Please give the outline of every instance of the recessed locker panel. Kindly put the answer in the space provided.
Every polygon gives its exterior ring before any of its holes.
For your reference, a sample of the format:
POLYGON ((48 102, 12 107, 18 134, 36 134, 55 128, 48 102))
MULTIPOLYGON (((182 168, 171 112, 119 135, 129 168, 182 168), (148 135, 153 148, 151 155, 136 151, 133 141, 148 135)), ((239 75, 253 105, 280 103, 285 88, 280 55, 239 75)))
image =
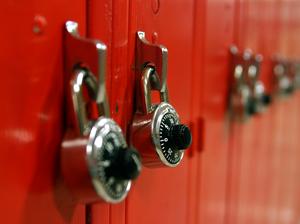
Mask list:
MULTIPOLYGON (((283 208, 282 204, 286 204, 282 200, 282 195, 281 191, 284 185, 290 185, 286 182, 282 183, 284 177, 283 172, 287 172, 284 167, 288 164, 287 161, 290 155, 290 147, 284 139, 286 134, 290 137, 293 135, 287 127, 291 125, 290 120, 285 115, 285 111, 287 108, 291 112, 291 101, 290 97, 285 99, 276 99, 276 103, 274 106, 273 117, 273 121, 274 125, 272 133, 272 139, 276 139, 276 141, 273 141, 272 146, 274 152, 274 156, 272 162, 272 170, 271 174, 274 180, 271 184, 272 188, 269 200, 271 201, 271 209, 270 211, 272 216, 270 216, 269 223, 277 223, 286 222, 284 215, 285 208, 283 208)), ((283 3, 283 1, 279 1, 278 4, 280 9, 278 15, 281 20, 277 23, 280 27, 281 31, 279 35, 279 41, 278 54, 288 58, 289 53, 285 44, 283 43, 287 43, 289 38, 289 14, 290 12, 286 4, 283 3)), ((288 192, 284 192, 285 195, 288 192)))
MULTIPOLYGON (((255 127, 258 125, 256 119, 249 118, 239 124, 242 131, 238 130, 237 134, 233 136, 239 139, 240 143, 239 147, 237 150, 239 155, 238 159, 239 168, 238 166, 239 174, 237 184, 237 197, 238 201, 237 203, 237 207, 235 211, 236 219, 236 223, 245 223, 248 217, 250 217, 249 213, 253 212, 253 209, 250 208, 250 204, 247 192, 252 188, 249 185, 252 180, 253 182, 254 174, 252 165, 254 165, 253 161, 255 157, 255 152, 259 146, 258 142, 253 142, 258 139, 254 137, 254 133, 255 127)), ((241 13, 239 14, 240 26, 235 28, 239 30, 239 50, 243 53, 247 47, 252 50, 251 46, 256 46, 256 39, 257 33, 254 29, 253 22, 250 18, 251 13, 255 13, 255 10, 251 11, 251 2, 246 0, 244 1, 240 1, 240 7, 241 13)))
POLYGON ((63 57, 63 28, 66 20, 76 20, 80 25, 80 32, 84 35, 86 31, 86 1, 67 1, 55 0, 53 1, 10 1, 2 2, 0 16, 2 27, 0 50, 2 73, 1 79, 0 98, 2 106, 0 123, 1 157, 0 161, 1 167, 1 185, 0 189, 1 206, 1 222, 6 223, 85 223, 85 207, 76 203, 63 183, 59 169, 59 156, 61 140, 64 133, 63 110, 63 90, 64 86, 63 57))
MULTIPOLYGON (((203 134, 204 141, 202 151, 199 155, 199 166, 200 174, 198 177, 199 181, 198 194, 197 223, 224 223, 226 210, 227 190, 228 161, 230 161, 229 140, 229 131, 227 118, 228 102, 228 94, 229 90, 228 86, 230 63, 229 46, 233 43, 234 7, 234 1, 206 1, 204 7, 205 15, 203 31, 199 29, 195 30, 195 38, 200 38, 203 34, 204 43, 203 48, 197 48, 196 51, 203 51, 203 68, 201 73, 194 75, 201 75, 202 94, 201 111, 204 123, 203 134)), ((202 15, 198 14, 194 23, 201 23, 202 15)), ((199 5, 201 1, 197 1, 199 5)))
MULTIPOLYGON (((238 198, 237 223, 250 223, 262 221, 264 217, 264 208, 263 204, 265 199, 265 195, 261 194, 262 190, 266 183, 264 183, 268 174, 268 163, 265 158, 269 144, 267 139, 270 139, 268 129, 268 119, 269 113, 265 110, 264 112, 255 114, 247 121, 243 125, 243 131, 241 137, 241 144, 240 167, 239 194, 238 198)), ((263 47, 265 43, 268 43, 268 33, 264 35, 261 35, 262 32, 272 32, 272 6, 270 3, 266 9, 264 1, 244 1, 243 5, 245 13, 240 19, 244 22, 245 26, 239 27, 243 34, 241 38, 241 50, 249 49, 253 55, 261 54, 263 58, 260 72, 265 68, 265 61, 268 61, 270 56, 265 54, 263 47), (264 27, 264 20, 268 19, 269 27, 264 27)), ((262 71, 259 75, 259 80, 264 81, 262 71)), ((265 81, 262 85, 266 86, 265 81)), ((265 75, 270 76, 271 73, 265 75)), ((269 43, 273 45, 275 43, 269 43)))
MULTIPOLYGON (((274 141, 273 132, 275 129, 276 122, 274 122, 274 116, 276 109, 276 100, 273 96, 271 104, 263 114, 261 114, 261 120, 256 130, 260 130, 259 135, 259 146, 256 151, 255 149, 257 165, 254 163, 254 170, 255 176, 253 183, 253 190, 248 193, 253 212, 248 219, 248 222, 267 223, 272 215, 271 216, 272 211, 268 206, 268 194, 266 194, 270 188, 272 182, 275 178, 271 174, 273 163, 273 159, 276 153, 272 145, 274 141), (256 195, 252 197, 251 195, 256 195)), ((259 12, 259 16, 257 27, 258 27, 259 39, 257 51, 263 56, 263 61, 260 76, 268 93, 272 94, 273 70, 272 60, 278 51, 278 45, 279 39, 277 35, 272 35, 276 30, 281 29, 278 26, 277 1, 257 1, 255 4, 259 12)))
POLYGON ((296 125, 298 119, 289 119, 286 115, 285 117, 286 111, 288 107, 290 116, 295 115, 298 111, 296 100, 297 100, 295 95, 284 101, 280 102, 277 115, 277 120, 278 126, 282 131, 278 134, 282 135, 288 134, 289 140, 287 141, 283 138, 279 138, 279 141, 277 141, 278 162, 280 167, 276 173, 276 177, 279 181, 276 196, 277 201, 275 203, 276 214, 276 218, 275 223, 294 223, 298 221, 296 218, 297 217, 295 207, 295 201, 294 188, 298 187, 296 181, 295 176, 298 171, 298 165, 296 161, 297 155, 294 144, 297 142, 297 138, 294 134, 295 129, 297 129, 296 125), (286 130, 284 134, 282 130, 286 130))
POLYGON ((204 140, 205 132, 205 122, 206 122, 203 118, 203 85, 204 77, 203 79, 205 48, 205 41, 206 5, 206 1, 194 1, 194 14, 193 49, 193 68, 192 85, 193 91, 192 104, 193 102, 191 115, 192 117, 192 122, 194 130, 193 137, 194 139, 191 150, 189 154, 190 158, 189 165, 189 184, 188 191, 189 195, 188 212, 188 218, 187 223, 198 223, 201 215, 199 211, 201 204, 202 197, 201 194, 201 170, 202 168, 200 155, 203 153, 204 140))
MULTIPOLYGON (((276 166, 276 147, 273 147, 274 137, 278 125, 274 116, 277 112, 276 98, 272 95, 271 104, 263 113, 253 118, 253 120, 256 124, 252 133, 255 140, 252 142, 245 142, 246 151, 253 151, 253 157, 248 159, 244 155, 244 161, 251 160, 247 162, 253 164, 249 171, 248 183, 244 183, 244 192, 243 203, 247 205, 248 212, 242 217, 245 222, 250 223, 267 223, 274 215, 274 210, 270 204, 269 198, 269 194, 274 194, 276 186, 276 179, 272 174, 273 167, 276 166)), ((250 41, 246 41, 246 46, 253 50, 254 53, 260 53, 263 57, 260 73, 260 79, 263 83, 267 93, 268 94, 273 94, 272 83, 273 81, 273 67, 272 60, 274 56, 278 51, 278 47, 279 40, 278 35, 272 35, 272 33, 280 32, 280 28, 278 24, 278 5, 277 1, 249 1, 249 17, 245 19, 252 21, 258 21, 248 28, 248 32, 252 32, 257 33, 258 42, 252 46, 250 41), (256 14, 250 13, 254 11, 258 12, 256 14)))
MULTIPOLYGON (((270 109, 271 115, 270 132, 271 136, 270 151, 270 155, 269 159, 271 163, 270 170, 270 181, 266 187, 270 189, 267 194, 268 211, 267 212, 268 216, 267 223, 279 223, 286 222, 284 212, 286 208, 282 209, 282 197, 281 191, 283 186, 288 184, 285 179, 283 183, 284 172, 286 172, 283 167, 284 167, 289 163, 287 161, 290 155, 290 148, 285 140, 285 136, 291 137, 293 134, 290 128, 291 122, 285 114, 285 110, 292 111, 290 99, 274 98, 274 104, 270 109)), ((289 31, 289 9, 284 1, 276 1, 276 19, 275 21, 278 33, 277 38, 277 46, 274 50, 274 54, 280 55, 284 57, 288 57, 289 53, 284 43, 288 43, 289 31)), ((283 192, 285 195, 287 192, 283 192)))
MULTIPOLYGON (((299 112, 299 94, 296 92, 287 99, 281 102, 281 115, 280 119, 282 126, 281 133, 282 137, 279 145, 281 146, 279 154, 280 158, 280 169, 277 177, 280 179, 279 187, 277 197, 278 197, 277 206, 277 223, 294 223, 299 221, 298 206, 299 206, 297 198, 299 186, 298 173, 299 175, 299 156, 298 147, 299 139, 296 133, 299 132, 298 124, 300 123, 297 115, 299 112), (288 142, 284 136, 289 136, 288 142), (287 108, 289 114, 287 115, 287 108)), ((299 33, 299 20, 298 22, 299 14, 299 3, 295 1, 282 1, 281 3, 285 5, 282 8, 282 23, 288 28, 287 33, 283 36, 282 34, 282 39, 288 40, 284 48, 282 46, 281 51, 290 59, 299 59, 299 49, 297 45, 295 45, 296 41, 296 37, 299 33)))
MULTIPOLYGON (((132 85, 134 81, 134 70, 135 56, 136 32, 141 31, 145 32, 148 41, 164 45, 168 50, 168 63, 167 82, 170 102, 176 109, 183 123, 189 124, 191 120, 191 104, 193 103, 192 88, 192 55, 193 33, 193 1, 136 1, 130 1, 130 15, 129 46, 131 50, 128 61, 131 69, 132 85)), ((126 207, 126 219, 127 223, 135 224, 142 223, 186 223, 188 216, 188 206, 189 201, 188 196, 189 191, 188 178, 189 161, 187 152, 182 162, 177 167, 173 168, 166 167, 162 168, 148 168, 144 167, 140 176, 133 187, 127 200, 126 207)), ((197 141, 197 138, 192 140, 197 141)))
MULTIPOLYGON (((296 44, 298 40, 298 37, 300 33, 300 23, 299 19, 300 3, 296 1, 294 1, 291 6, 293 20, 292 21, 292 33, 291 42, 295 45, 291 47, 293 58, 297 59, 299 62, 300 54, 300 47, 296 44)), ((299 99, 300 99, 299 93, 296 92, 295 101, 296 101, 294 105, 295 105, 296 120, 293 120, 294 124, 297 128, 297 129, 294 134, 297 136, 294 143, 294 154, 293 158, 294 162, 293 171, 290 171, 292 172, 294 177, 299 175, 300 166, 298 162, 297 161, 299 161, 300 154, 299 156, 299 150, 297 149, 299 145, 299 141, 300 141, 298 137, 297 132, 299 133, 299 125, 298 125, 300 122, 298 116, 297 116, 300 113, 299 109, 300 107, 299 99)), ((294 210, 293 215, 293 219, 291 220, 295 220, 299 221, 300 219, 300 215, 298 211, 299 211, 300 204, 299 200, 296 199, 299 198, 299 178, 291 178, 294 182, 292 186, 293 188, 293 206, 294 210)))
MULTIPOLYGON (((244 151, 243 147, 243 142, 245 137, 249 131, 244 129, 244 121, 231 120, 233 121, 229 121, 229 141, 228 164, 228 173, 227 196, 227 202, 225 219, 225 223, 232 224, 239 223, 238 219, 240 203, 241 189, 241 173, 244 171, 241 169, 242 163, 242 158, 244 151)), ((246 36, 245 32, 247 31, 248 23, 245 19, 248 13, 248 0, 235 0, 234 3, 234 14, 233 18, 234 20, 233 31, 234 35, 232 44, 236 45, 240 53, 243 54, 245 40, 246 36)), ((229 83, 228 86, 229 86, 233 83, 229 83)))

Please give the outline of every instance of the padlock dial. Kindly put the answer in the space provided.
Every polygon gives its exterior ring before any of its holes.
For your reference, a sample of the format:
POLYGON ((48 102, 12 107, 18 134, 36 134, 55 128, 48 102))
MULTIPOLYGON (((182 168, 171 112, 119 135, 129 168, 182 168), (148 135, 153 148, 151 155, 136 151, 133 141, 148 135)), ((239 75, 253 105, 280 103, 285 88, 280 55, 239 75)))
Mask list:
POLYGON ((110 119, 101 117, 92 128, 89 141, 87 148, 88 160, 93 183, 96 191, 100 197, 109 202, 119 202, 125 198, 131 186, 131 180, 138 176, 141 166, 138 154, 131 149, 128 148, 124 137, 119 126, 115 122, 110 119), (119 169, 123 172, 118 172, 119 169), (131 172, 133 173, 126 173, 131 172))
POLYGON ((155 145, 157 154, 159 155, 160 159, 165 165, 173 167, 179 164, 182 159, 184 154, 183 150, 189 146, 191 142, 191 135, 189 129, 185 126, 180 124, 179 117, 174 108, 170 104, 162 102, 158 105, 155 111, 152 126, 152 138, 155 145))
POLYGON ((171 140, 174 146, 177 150, 183 150, 187 149, 190 145, 192 140, 192 138, 190 130, 186 125, 181 124, 171 125, 171 131, 169 132, 171 140))
POLYGON ((172 137, 170 135, 171 130, 173 126, 179 123, 178 118, 172 113, 166 113, 162 118, 160 126, 160 146, 163 154, 166 159, 169 163, 174 164, 178 163, 180 159, 180 151, 178 151, 176 146, 173 141, 172 137))

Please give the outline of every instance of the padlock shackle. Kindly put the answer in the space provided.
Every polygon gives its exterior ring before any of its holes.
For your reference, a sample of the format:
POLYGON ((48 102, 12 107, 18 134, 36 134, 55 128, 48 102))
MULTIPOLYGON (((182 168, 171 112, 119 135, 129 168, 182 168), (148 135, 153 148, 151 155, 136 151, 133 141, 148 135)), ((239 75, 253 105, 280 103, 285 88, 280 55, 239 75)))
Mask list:
POLYGON ((251 51, 247 49, 242 52, 240 52, 236 46, 232 45, 229 50, 232 58, 231 65, 232 80, 234 84, 234 86, 238 86, 239 84, 247 82, 249 71, 250 66, 251 68, 251 73, 255 68, 257 71, 257 68, 252 67, 252 60, 251 62, 252 57, 252 53, 251 51))
POLYGON ((162 45, 149 42, 146 38, 146 34, 142 31, 138 31, 136 35, 136 68, 138 72, 140 72, 144 69, 145 65, 145 64, 150 63, 154 65, 158 76, 161 81, 161 87, 162 91, 166 91, 164 90, 167 89, 167 85, 166 81, 167 77, 167 69, 168 51, 166 47, 162 45))
MULTIPOLYGON (((83 128, 87 126, 87 121, 85 120, 86 114, 85 109, 79 109, 83 103, 83 98, 79 97, 83 92, 74 93, 73 84, 77 83, 77 88, 81 88, 83 84, 87 86, 88 91, 93 93, 89 93, 97 105, 99 115, 101 115, 110 118, 110 111, 107 96, 105 83, 106 71, 106 56, 107 48, 105 44, 98 40, 93 40, 80 36, 78 28, 78 23, 73 21, 66 21, 64 29, 64 51, 65 55, 64 60, 65 71, 67 75, 67 81, 71 80, 71 90, 68 90, 68 97, 75 107, 75 101, 76 101, 77 108, 72 109, 75 113, 77 126, 81 134, 85 133, 83 128), (74 100, 75 97, 79 100, 74 100)), ((75 122, 71 118, 70 123, 75 122)))
MULTIPOLYGON (((84 136, 90 132, 91 122, 87 115, 86 106, 84 101, 83 90, 83 86, 87 87, 88 96, 96 102, 98 91, 98 84, 96 79, 93 74, 86 69, 80 68, 82 69, 74 69, 74 75, 70 82, 71 88, 71 93, 73 105, 75 116, 75 120, 76 126, 80 134, 84 136)), ((99 116, 104 114, 105 109, 102 108, 106 105, 97 103, 98 115, 99 116)))
POLYGON ((154 105, 152 104, 151 95, 151 91, 154 90, 158 90, 160 94, 160 100, 163 102, 168 102, 168 93, 166 88, 162 89, 161 88, 161 82, 157 73, 154 67, 149 65, 147 66, 146 66, 142 72, 140 83, 140 87, 141 99, 142 99, 140 103, 142 105, 138 105, 138 108, 142 113, 147 114, 152 112, 154 108, 154 105))

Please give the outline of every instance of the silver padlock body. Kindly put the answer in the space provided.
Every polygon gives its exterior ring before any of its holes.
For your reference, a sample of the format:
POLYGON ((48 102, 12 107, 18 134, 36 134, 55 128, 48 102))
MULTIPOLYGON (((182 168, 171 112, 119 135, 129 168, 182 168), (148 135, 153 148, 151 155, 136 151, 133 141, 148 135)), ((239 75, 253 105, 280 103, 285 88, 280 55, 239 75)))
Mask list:
POLYGON ((112 153, 117 153, 116 150, 126 150, 127 144, 120 128, 112 119, 101 117, 92 125, 89 136, 76 139, 72 136, 66 138, 62 145, 61 166, 64 179, 69 188, 77 200, 84 203, 89 203, 101 200, 106 202, 115 203, 122 201, 126 197, 131 186, 131 180, 123 180, 107 175, 107 169, 111 166, 111 161, 110 161, 112 153))
POLYGON ((179 150, 172 148, 171 139, 166 135, 164 135, 164 131, 169 133, 171 125, 175 125, 180 124, 179 116, 174 108, 168 103, 162 102, 156 107, 152 121, 151 128, 151 133, 153 144, 154 142, 156 152, 163 164, 164 164, 170 167, 174 167, 178 165, 181 161, 184 155, 184 150, 179 150))
POLYGON ((248 110, 249 110, 249 105, 251 98, 251 92, 248 86, 243 84, 243 85, 236 86, 238 87, 232 92, 230 99, 230 115, 234 120, 241 121, 241 122, 245 121, 249 118, 250 114, 248 110))
POLYGON ((93 126, 91 130, 88 143, 86 148, 87 152, 87 160, 91 177, 95 189, 98 195, 103 199, 108 202, 115 203, 122 201, 126 196, 129 190, 130 190, 131 182, 130 180, 119 180, 112 176, 107 176, 106 170, 110 165, 110 155, 113 153, 117 153, 113 150, 124 150, 127 146, 124 136, 123 136, 121 128, 111 119, 103 117, 100 117, 97 121, 93 126))

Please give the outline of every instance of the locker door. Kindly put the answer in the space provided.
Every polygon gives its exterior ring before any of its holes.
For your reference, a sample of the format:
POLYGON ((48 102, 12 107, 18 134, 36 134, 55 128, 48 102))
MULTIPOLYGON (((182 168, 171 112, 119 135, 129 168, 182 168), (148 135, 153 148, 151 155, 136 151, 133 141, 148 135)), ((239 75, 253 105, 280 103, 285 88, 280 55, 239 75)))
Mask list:
MULTIPOLYGON (((227 105, 230 55, 229 54, 229 46, 233 43, 234 7, 234 1, 230 0, 222 1, 205 1, 204 7, 205 15, 204 26, 203 30, 195 30, 195 35, 197 39, 203 36, 204 42, 203 48, 197 48, 196 51, 203 51, 203 68, 199 74, 194 74, 201 76, 202 90, 202 95, 201 112, 204 122, 204 141, 203 150, 200 154, 199 169, 201 173, 198 177, 199 181, 198 207, 197 210, 198 216, 197 223, 224 223, 226 209, 227 191, 227 170, 231 155, 228 148, 229 144, 229 132, 227 118, 228 103, 227 105)), ((201 17, 204 16, 200 14, 196 16, 195 24, 201 23, 201 17)), ((204 1, 197 1, 199 5, 204 1)))
MULTIPOLYGON (((268 208, 267 213, 268 215, 266 223, 289 223, 284 218, 287 210, 283 209, 284 202, 285 198, 281 195, 286 195, 286 191, 282 192, 284 185, 288 185, 287 181, 282 178, 287 175, 285 167, 290 165, 288 159, 290 155, 290 147, 285 140, 289 135, 289 142, 293 134, 291 131, 291 121, 285 115, 285 110, 288 109, 291 113, 290 117, 292 117, 293 112, 291 101, 291 99, 282 99, 278 98, 274 99, 274 103, 270 109, 271 115, 271 121, 269 126, 271 131, 270 136, 271 134, 270 154, 269 158, 270 162, 270 181, 264 189, 270 188, 270 192, 268 192, 267 197, 268 208)), ((289 11, 286 4, 283 4, 283 1, 277 1, 273 3, 276 4, 277 12, 275 22, 279 35, 278 34, 277 47, 273 46, 273 52, 287 57, 289 54, 286 49, 287 44, 289 41, 287 37, 289 33, 288 20, 289 11)))
MULTIPOLYGON (((295 223, 299 221, 299 213, 297 207, 298 200, 295 192, 299 192, 299 179, 296 177, 299 173, 299 150, 299 138, 297 134, 299 130, 299 120, 297 115, 299 112, 299 93, 297 91, 287 99, 281 102, 280 116, 278 119, 281 125, 281 138, 279 143, 278 141, 279 148, 280 168, 278 174, 279 184, 276 207, 277 209, 277 223, 295 223), (289 136, 289 140, 285 140, 285 136, 289 136), (289 112, 289 116, 287 116, 287 108, 289 112)), ((298 33, 299 33, 298 28, 299 2, 293 1, 279 1, 282 4, 281 11, 283 29, 285 29, 285 34, 280 34, 281 40, 283 42, 280 49, 283 54, 290 58, 299 58, 299 50, 298 45, 296 45, 298 33)))
MULTIPOLYGON (((270 131, 271 113, 268 111, 262 114, 257 114, 241 125, 242 131, 238 129, 239 135, 235 137, 240 139, 238 163, 239 163, 239 178, 236 182, 238 191, 236 197, 237 202, 236 219, 236 223, 255 223, 264 222, 266 215, 265 207, 266 195, 264 192, 266 191, 267 179, 269 175, 269 166, 268 153, 270 153, 269 142, 271 138, 270 131)), ((276 45, 276 39, 269 36, 269 33, 273 33, 274 27, 273 22, 274 16, 274 7, 270 2, 250 0, 248 1, 238 1, 239 8, 237 13, 239 22, 236 28, 238 31, 238 46, 243 50, 247 48, 252 50, 254 54, 261 53, 264 58, 261 71, 260 78, 264 83, 268 91, 270 86, 271 64, 271 52, 275 49, 270 49, 270 45, 272 46, 276 45)))
MULTIPOLYGON (((260 130, 259 135, 255 138, 258 138, 259 146, 255 150, 255 156, 253 161, 257 161, 252 172, 254 172, 252 184, 253 189, 248 191, 248 199, 250 206, 251 212, 246 219, 248 223, 267 223, 268 219, 272 218, 272 213, 268 205, 268 194, 265 193, 273 190, 272 180, 273 182, 276 176, 271 175, 271 171, 273 164, 274 155, 276 151, 272 146, 274 139, 273 135, 274 125, 276 126, 276 121, 274 121, 274 115, 276 112, 276 101, 274 98, 274 101, 267 110, 267 111, 260 116, 262 118, 256 118, 256 120, 260 120, 256 130, 260 130)), ((272 65, 271 60, 278 50, 278 41, 279 39, 277 35, 273 35, 270 33, 276 33, 278 28, 276 11, 278 6, 276 1, 251 1, 252 8, 255 8, 257 12, 256 16, 257 18, 258 24, 252 26, 256 27, 258 35, 257 51, 262 54, 264 58, 260 76, 266 87, 269 92, 271 91, 270 87, 272 83, 272 65)), ((252 31, 255 32, 255 27, 252 31)))
MULTIPOLYGON (((262 197, 259 193, 262 186, 262 182, 265 178, 266 170, 266 161, 262 157, 265 153, 266 147, 265 143, 268 138, 268 132, 266 132, 266 114, 256 114, 247 121, 242 124, 243 131, 239 137, 241 142, 239 150, 240 150, 240 175, 238 183, 238 187, 239 191, 238 194, 237 223, 248 223, 257 222, 259 218, 254 218, 263 215, 263 209, 261 204, 262 197)), ((240 7, 242 7, 243 14, 240 14, 241 26, 236 29, 240 29, 240 44, 241 50, 250 49, 254 55, 260 53, 262 40, 264 39, 260 35, 262 23, 260 10, 262 6, 262 2, 253 0, 249 0, 247 1, 242 1, 240 7)), ((263 55, 264 59, 266 60, 265 55, 263 55)), ((264 60, 262 65, 264 67, 264 60)), ((269 13, 270 10, 266 12, 269 13)))
MULTIPOLYGON (((243 142, 242 136, 245 136, 244 130, 244 126, 243 122, 234 121, 229 124, 229 142, 228 173, 227 196, 227 205, 225 219, 225 223, 229 224, 233 224, 238 223, 238 214, 240 191, 240 179, 242 170, 241 169, 241 161, 243 150, 242 146, 243 142)), ((244 18, 246 17, 247 11, 247 4, 246 0, 234 0, 234 13, 233 20, 234 18, 233 27, 233 43, 238 47, 239 51, 242 51, 244 46, 245 30, 247 24, 244 18)))
POLYGON ((202 217, 202 213, 200 211, 202 204, 202 197, 203 197, 201 189, 202 179, 202 160, 201 156, 203 152, 206 140, 205 141, 206 125, 206 120, 204 119, 203 112, 204 103, 203 99, 204 91, 204 66, 205 48, 206 32, 205 28, 206 24, 206 14, 207 10, 206 5, 206 1, 194 1, 194 9, 193 54, 193 75, 192 88, 194 89, 193 93, 193 97, 192 118, 194 121, 195 132, 193 133, 193 137, 196 141, 193 142, 190 164, 189 173, 191 174, 189 180, 189 190, 190 196, 189 211, 188 216, 189 218, 187 223, 199 223, 199 219, 202 217))
MULTIPOLYGON (((275 139, 280 139, 281 137, 279 124, 276 118, 278 117, 279 112, 278 108, 280 107, 278 104, 277 99, 273 99, 273 102, 269 109, 267 113, 266 119, 268 124, 267 127, 269 135, 269 145, 267 146, 268 150, 266 154, 268 166, 268 175, 265 180, 267 184, 263 187, 262 191, 267 192, 265 205, 266 209, 265 213, 267 217, 265 223, 276 223, 278 215, 276 204, 278 199, 278 195, 280 180, 278 173, 281 168, 280 159, 280 148, 275 139)), ((281 14, 282 7, 280 1, 271 1, 264 4, 264 9, 272 7, 273 9, 272 17, 270 18, 271 24, 267 18, 264 18, 261 33, 264 43, 262 47, 263 48, 262 52, 265 56, 264 68, 262 70, 262 74, 265 81, 270 84, 266 87, 272 92, 271 83, 272 85, 272 70, 271 57, 275 54, 281 53, 280 45, 281 43, 281 36, 283 32, 283 20, 281 14), (280 34, 275 37, 269 32, 262 32, 266 29, 271 28, 274 32, 280 34)))
MULTIPOLYGON (((119 0, 114 1, 110 0, 89 0, 87 14, 88 22, 88 36, 102 41, 106 44, 108 49, 107 62, 107 75, 106 82, 110 106, 111 116, 121 127, 125 136, 127 131, 128 115, 127 116, 128 111, 133 105, 133 96, 127 93, 128 90, 133 88, 129 82, 129 77, 130 66, 128 63, 128 37, 129 5, 129 1, 119 0)), ((125 223, 126 210, 125 201, 114 205, 102 203, 96 203, 92 205, 90 211, 91 219, 91 223, 111 223, 120 224, 125 223)))
POLYGON ((85 207, 74 203, 68 191, 64 186, 59 175, 59 151, 64 128, 63 123, 63 57, 62 32, 65 21, 71 19, 79 21, 81 34, 85 34, 86 25, 86 2, 82 0, 69 1, 65 0, 55 0, 51 1, 6 1, 1 4, 0 15, 2 30, 0 49, 1 65, 2 69, 0 94, 1 108, 0 129, 1 155, 0 159, 1 169, 0 198, 1 222, 6 223, 85 223, 85 207))
MULTIPOLYGON (((298 114, 300 113, 300 94, 298 89, 295 95, 294 105, 295 109, 295 119, 293 119, 294 128, 295 128, 293 133, 295 136, 293 144, 293 152, 292 159, 291 163, 293 164, 290 172, 291 176, 290 180, 292 181, 291 187, 291 191, 293 196, 290 196, 292 202, 293 208, 293 217, 290 222, 299 222, 300 218, 299 205, 300 207, 299 197, 300 191, 299 193, 299 188, 300 182, 299 178, 295 178, 299 175, 300 166, 298 162, 300 158, 299 148, 300 140, 297 133, 299 133, 300 129, 299 124, 300 123, 298 114)), ((291 45, 291 49, 293 57, 299 61, 300 57, 300 48, 298 44, 296 44, 298 41, 298 37, 300 33, 300 21, 299 19, 300 3, 297 1, 292 2, 290 7, 292 16, 292 26, 291 45)))
MULTIPOLYGON (((168 85, 170 102, 174 105, 180 115, 181 119, 184 123, 190 123, 191 119, 192 89, 192 71, 193 5, 193 1, 146 1, 136 0, 131 2, 130 10, 129 47, 130 47, 129 62, 130 68, 134 63, 134 55, 136 31, 144 31, 148 40, 152 40, 167 47, 168 49, 168 85)), ((188 217, 187 196, 189 192, 188 185, 188 158, 186 155, 182 162, 177 168, 143 168, 142 172, 127 200, 126 211, 126 222, 132 224, 144 223, 185 223, 188 217)), ((131 70, 131 83, 133 85, 134 74, 131 70)))

